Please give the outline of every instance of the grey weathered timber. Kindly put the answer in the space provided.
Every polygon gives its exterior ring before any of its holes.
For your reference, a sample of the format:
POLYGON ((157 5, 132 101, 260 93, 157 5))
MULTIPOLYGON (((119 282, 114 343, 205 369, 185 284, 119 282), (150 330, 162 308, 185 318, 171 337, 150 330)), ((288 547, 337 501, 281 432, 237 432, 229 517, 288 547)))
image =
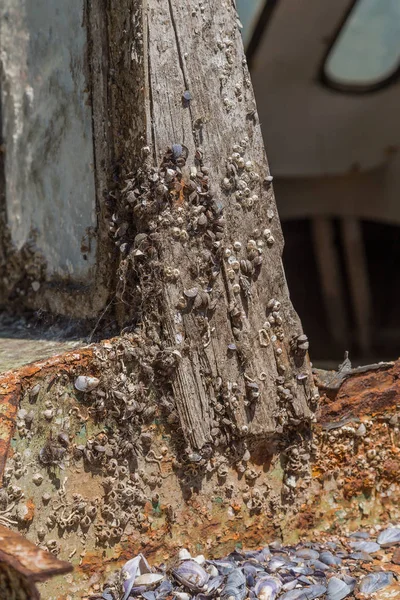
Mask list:
MULTIPOLYGON (((115 192, 112 226, 121 255, 118 295, 121 315, 130 311, 139 321, 143 335, 160 349, 160 361, 173 356, 172 390, 189 447, 196 449, 239 436, 265 436, 308 427, 316 400, 308 358, 299 320, 290 301, 281 260, 283 243, 252 87, 244 55, 236 10, 233 1, 204 0, 195 4, 174 0, 123 1, 109 9, 107 34, 113 80, 109 93, 112 126, 119 132, 115 147, 126 189, 115 192), (188 300, 183 291, 198 288, 188 300)), ((102 7, 93 1, 90 12, 101 13, 102 7)))

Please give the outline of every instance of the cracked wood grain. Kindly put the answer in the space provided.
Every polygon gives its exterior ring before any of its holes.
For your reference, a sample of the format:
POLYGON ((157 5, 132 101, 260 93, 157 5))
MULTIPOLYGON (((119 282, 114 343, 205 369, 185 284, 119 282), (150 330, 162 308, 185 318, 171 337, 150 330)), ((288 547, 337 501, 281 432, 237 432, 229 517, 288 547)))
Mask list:
MULTIPOLYGON (((222 208, 226 224, 219 254, 238 241, 243 245, 239 258, 246 258, 246 246, 256 230, 270 229, 276 242, 271 247, 265 243, 261 269, 250 285, 249 295, 236 293, 229 276, 229 264, 221 260, 221 274, 212 282, 210 294, 217 302, 215 310, 203 320, 191 311, 178 312, 177 305, 183 290, 198 284, 194 272, 207 258, 207 251, 199 241, 184 245, 165 235, 159 250, 159 261, 165 265, 180 269, 177 282, 160 281, 162 301, 161 330, 162 343, 180 351, 181 356, 172 385, 179 416, 189 446, 198 450, 215 441, 211 433, 218 419, 219 404, 224 403, 234 434, 238 436, 271 436, 300 425, 309 426, 315 402, 313 383, 308 357, 299 360, 293 353, 290 342, 302 333, 301 323, 291 304, 281 261, 283 239, 271 185, 263 182, 269 171, 255 105, 255 100, 244 54, 235 6, 231 1, 215 2, 211 0, 188 3, 177 0, 125 0, 109 14, 110 64, 113 70, 111 125, 118 143, 115 147, 116 160, 123 164, 126 173, 141 166, 141 147, 150 146, 153 165, 158 167, 172 144, 183 144, 188 150, 187 166, 182 170, 186 179, 190 178, 190 166, 195 164, 195 152, 201 148, 215 202, 222 208), (248 139, 245 155, 259 179, 252 193, 256 198, 251 208, 245 210, 222 186, 234 148, 244 138, 248 139), (259 337, 268 316, 267 305, 272 298, 281 303, 281 341, 274 336, 274 327, 270 330, 268 343, 260 345, 259 337), (231 314, 234 302, 242 316, 240 338, 236 340, 231 314), (248 402, 246 391, 254 382, 260 387, 257 402, 248 402), (290 392, 288 401, 278 395, 278 385, 290 392), (185 91, 190 91, 191 100, 183 103, 182 96, 185 91), (228 352, 228 345, 237 344, 238 352, 228 352), (236 385, 237 393, 229 394, 232 384, 236 385), (215 384, 220 377, 222 388, 215 384)), ((235 174, 235 182, 239 182, 240 174, 235 174)))

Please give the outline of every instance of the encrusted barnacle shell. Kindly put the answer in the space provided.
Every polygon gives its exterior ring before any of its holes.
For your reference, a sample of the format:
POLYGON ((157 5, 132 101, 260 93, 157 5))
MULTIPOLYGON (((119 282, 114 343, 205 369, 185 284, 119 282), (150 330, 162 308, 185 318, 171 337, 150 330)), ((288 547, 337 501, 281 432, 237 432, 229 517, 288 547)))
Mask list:
POLYGON ((194 298, 198 295, 198 291, 199 291, 197 287, 192 287, 192 288, 184 290, 184 295, 188 298, 194 298))
POLYGON ((36 473, 32 476, 32 480, 35 485, 40 486, 43 481, 43 477, 41 473, 36 473))
POLYGON ((89 392, 95 389, 99 385, 100 381, 98 378, 91 376, 85 376, 81 375, 76 378, 74 385, 77 390, 81 392, 89 392))
POLYGON ((187 306, 187 301, 184 296, 181 296, 178 300, 177 305, 176 303, 176 308, 179 310, 184 310, 187 306))

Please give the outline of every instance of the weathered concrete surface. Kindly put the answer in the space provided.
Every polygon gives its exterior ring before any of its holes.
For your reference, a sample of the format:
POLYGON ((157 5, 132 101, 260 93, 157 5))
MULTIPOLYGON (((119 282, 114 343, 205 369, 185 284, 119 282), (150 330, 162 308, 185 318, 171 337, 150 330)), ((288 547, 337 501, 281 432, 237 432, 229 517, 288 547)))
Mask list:
POLYGON ((88 103, 88 83, 86 79, 86 30, 84 26, 82 0, 61 1, 38 0, 33 3, 26 0, 3 0, 0 10, 0 22, 2 79, 1 83, 2 125, 6 156, 5 163, 7 218, 13 244, 20 250, 31 238, 36 238, 36 244, 45 261, 47 276, 72 276, 73 280, 89 282, 96 257, 96 243, 89 231, 96 227, 91 109, 88 103))

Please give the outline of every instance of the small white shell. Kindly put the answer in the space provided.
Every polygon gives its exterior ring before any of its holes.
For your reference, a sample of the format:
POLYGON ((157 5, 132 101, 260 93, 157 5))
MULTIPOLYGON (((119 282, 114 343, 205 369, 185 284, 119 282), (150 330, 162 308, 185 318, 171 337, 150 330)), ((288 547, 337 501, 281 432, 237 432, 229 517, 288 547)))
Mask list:
POLYGON ((365 423, 361 423, 357 430, 355 431, 355 435, 358 437, 363 437, 366 433, 366 428, 364 424, 365 423))
POLYGON ((134 586, 142 586, 140 585, 151 586, 157 584, 163 580, 165 575, 153 573, 145 573, 145 574, 138 576, 134 581, 134 586))
MULTIPOLYGON (((179 600, 189 600, 191 599, 191 595, 185 592, 174 591, 174 597, 178 599, 179 600)), ((218 571, 217 572, 218 574, 218 571)))
POLYGON ((179 560, 188 560, 192 558, 190 552, 186 549, 184 548, 179 551, 179 560))
POLYGON ((75 381, 74 385, 77 390, 83 392, 89 392, 93 390, 99 385, 100 381, 98 378, 90 376, 78 376, 76 380, 75 381))

